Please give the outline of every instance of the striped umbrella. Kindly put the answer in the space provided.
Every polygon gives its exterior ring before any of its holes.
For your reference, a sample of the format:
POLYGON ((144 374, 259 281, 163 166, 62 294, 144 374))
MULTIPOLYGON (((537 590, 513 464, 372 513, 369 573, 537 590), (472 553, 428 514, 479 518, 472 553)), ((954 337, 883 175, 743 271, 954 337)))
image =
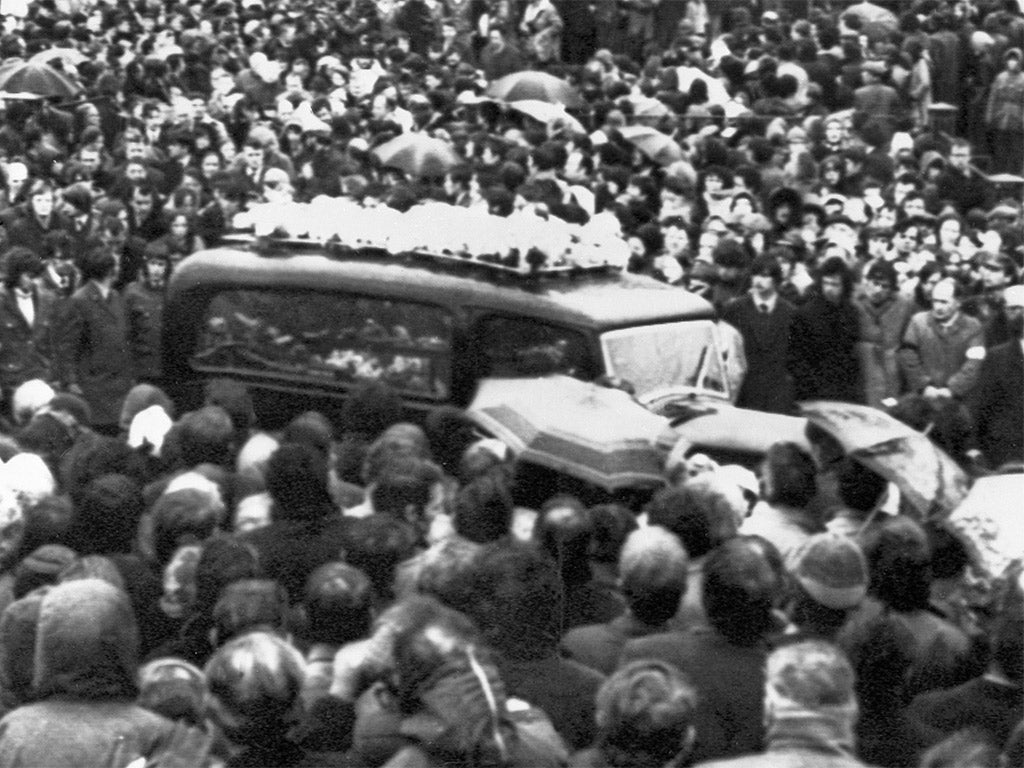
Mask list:
POLYGON ((658 435, 667 428, 667 420, 648 411, 621 390, 607 388, 561 375, 539 378, 483 380, 467 413, 478 425, 506 443, 520 460, 532 462, 580 479, 610 491, 628 487, 649 487, 661 485, 664 458, 655 445, 658 435))

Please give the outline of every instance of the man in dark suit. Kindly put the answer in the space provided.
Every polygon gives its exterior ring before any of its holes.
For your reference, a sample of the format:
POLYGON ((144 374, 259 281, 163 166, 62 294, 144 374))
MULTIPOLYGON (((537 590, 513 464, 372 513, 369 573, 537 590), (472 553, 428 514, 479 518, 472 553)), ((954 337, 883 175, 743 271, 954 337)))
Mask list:
POLYGON ((39 289, 34 279, 45 269, 42 260, 32 251, 23 247, 15 247, 5 252, 6 276, 3 288, 0 292, 0 383, 6 403, 13 390, 26 381, 35 378, 50 381, 50 325, 53 318, 54 299, 39 289))
POLYGON ((979 448, 990 467, 996 468, 1008 462, 1024 462, 1024 286, 1016 285, 1005 289, 1004 296, 1007 325, 1013 336, 1010 340, 989 350, 982 364, 977 384, 972 394, 971 402, 979 448))
POLYGON ((782 270, 778 261, 768 253, 755 259, 751 267, 751 288, 748 294, 727 304, 723 312, 723 319, 738 330, 743 338, 748 367, 737 401, 737 406, 779 413, 792 413, 794 406, 792 381, 787 367, 790 331, 794 316, 794 307, 777 293, 782 280, 782 270))
POLYGON ((990 204, 989 183, 971 168, 972 152, 970 143, 965 140, 958 139, 953 142, 949 154, 949 161, 946 168, 937 178, 937 192, 939 200, 950 200, 961 215, 965 215, 972 208, 988 209, 990 204))
POLYGON ((768 647, 766 638, 774 628, 772 608, 776 592, 782 585, 769 562, 765 543, 753 537, 739 537, 728 540, 712 552, 704 568, 703 600, 709 625, 652 635, 627 642, 620 658, 619 668, 636 659, 656 659, 673 664, 688 675, 698 690, 699 703, 695 718, 697 738, 692 758, 696 763, 761 750, 765 735, 763 720, 765 675, 764 670, 768 647))
POLYGON ((126 312, 122 298, 113 286, 117 274, 115 257, 106 246, 98 246, 85 253, 79 264, 85 284, 72 295, 65 309, 56 338, 57 352, 55 359, 56 378, 66 390, 84 397, 91 409, 94 429, 106 434, 116 434, 123 400, 133 384, 132 360, 128 345, 126 312))
POLYGON ((604 623, 576 627, 565 635, 561 644, 563 653, 575 660, 608 676, 615 671, 622 648, 630 640, 667 631, 669 621, 675 614, 686 588, 689 562, 686 551, 676 536, 658 525, 651 525, 632 532, 624 544, 619 559, 619 575, 628 609, 624 614, 604 623))

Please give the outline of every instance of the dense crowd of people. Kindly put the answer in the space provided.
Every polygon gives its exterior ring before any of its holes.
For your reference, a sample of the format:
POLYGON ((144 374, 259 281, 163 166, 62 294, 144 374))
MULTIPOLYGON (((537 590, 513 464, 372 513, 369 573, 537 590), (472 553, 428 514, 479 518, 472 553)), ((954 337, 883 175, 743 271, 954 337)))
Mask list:
POLYGON ((654 496, 605 499, 510 456, 504 444, 478 437, 462 410, 438 406, 418 425, 404 422, 401 399, 381 381, 359 386, 336 424, 310 411, 274 435, 260 429, 244 386, 212 380, 202 409, 181 414, 160 387, 163 290, 181 259, 226 240, 239 213, 339 196, 354 206, 409 211, 430 202, 578 225, 610 217, 629 249, 628 269, 703 295, 718 309, 737 405, 783 414, 814 398, 886 407, 929 434, 974 476, 1024 464, 1024 72, 1024 7, 1016 0, 925 0, 877 5, 810 0, 528 0, 192 0, 2 1, 0 43, 0 382, 4 405, 0 460, 0 766, 226 765, 231 766, 999 766, 1024 764, 1024 597, 1013 573, 981 602, 970 598, 970 548, 943 524, 894 513, 886 481, 858 462, 782 442, 769 449, 759 475, 696 458, 672 467, 654 496), (428 173, 385 164, 373 150, 405 133, 441 139, 458 159, 428 173), (33 63, 68 92, 11 95, 4 76, 33 63), (536 70, 558 77, 547 108, 510 90, 508 76, 536 70))

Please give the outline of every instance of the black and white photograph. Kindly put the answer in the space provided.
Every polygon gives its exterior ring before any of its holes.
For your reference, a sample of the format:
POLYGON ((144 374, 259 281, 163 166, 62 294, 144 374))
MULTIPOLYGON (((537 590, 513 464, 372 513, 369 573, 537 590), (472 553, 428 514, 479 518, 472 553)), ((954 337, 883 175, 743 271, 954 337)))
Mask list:
POLYGON ((1024 765, 1024 0, 0 0, 0 768, 1016 768, 1024 765))

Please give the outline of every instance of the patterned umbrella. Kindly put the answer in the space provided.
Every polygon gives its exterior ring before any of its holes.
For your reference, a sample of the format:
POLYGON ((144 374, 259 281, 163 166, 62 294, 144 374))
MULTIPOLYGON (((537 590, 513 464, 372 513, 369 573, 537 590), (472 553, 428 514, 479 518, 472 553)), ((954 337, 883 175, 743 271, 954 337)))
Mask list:
POLYGON ((46 63, 18 61, 11 66, 0 67, 0 95, 5 96, 30 94, 41 97, 71 98, 77 95, 81 89, 65 75, 46 63))
POLYGON ((967 493, 968 478, 961 468, 926 436, 884 412, 868 406, 829 401, 810 401, 799 404, 800 410, 810 423, 817 425, 834 438, 847 454, 897 485, 901 493, 924 518, 945 518, 960 505, 967 493))
POLYGON ((1024 474, 1018 472, 978 478, 967 496, 949 518, 949 524, 962 535, 980 568, 989 575, 998 576, 1005 573, 1012 563, 1024 564, 1024 529, 1020 524, 1021 501, 1024 496, 1024 474))
POLYGON ((508 102, 527 100, 537 100, 552 103, 558 103, 570 108, 580 107, 584 105, 584 100, 576 88, 566 81, 544 72, 534 71, 524 71, 505 76, 493 82, 487 89, 487 95, 508 102))
POLYGON ((646 410, 624 392, 580 381, 567 376, 555 375, 541 378, 483 380, 467 413, 477 424, 505 442, 520 459, 541 465, 610 490, 640 486, 650 487, 662 484, 663 457, 656 447, 657 437, 667 428, 667 420, 646 410))
POLYGON ((861 2, 847 7, 846 12, 857 16, 862 20, 864 34, 874 40, 882 39, 888 34, 896 30, 898 26, 898 20, 895 14, 885 8, 870 2, 861 2))
POLYGON ((384 166, 399 169, 412 176, 425 177, 433 177, 442 176, 449 170, 460 163, 460 159, 452 146, 442 140, 418 133, 404 133, 372 150, 384 166))

